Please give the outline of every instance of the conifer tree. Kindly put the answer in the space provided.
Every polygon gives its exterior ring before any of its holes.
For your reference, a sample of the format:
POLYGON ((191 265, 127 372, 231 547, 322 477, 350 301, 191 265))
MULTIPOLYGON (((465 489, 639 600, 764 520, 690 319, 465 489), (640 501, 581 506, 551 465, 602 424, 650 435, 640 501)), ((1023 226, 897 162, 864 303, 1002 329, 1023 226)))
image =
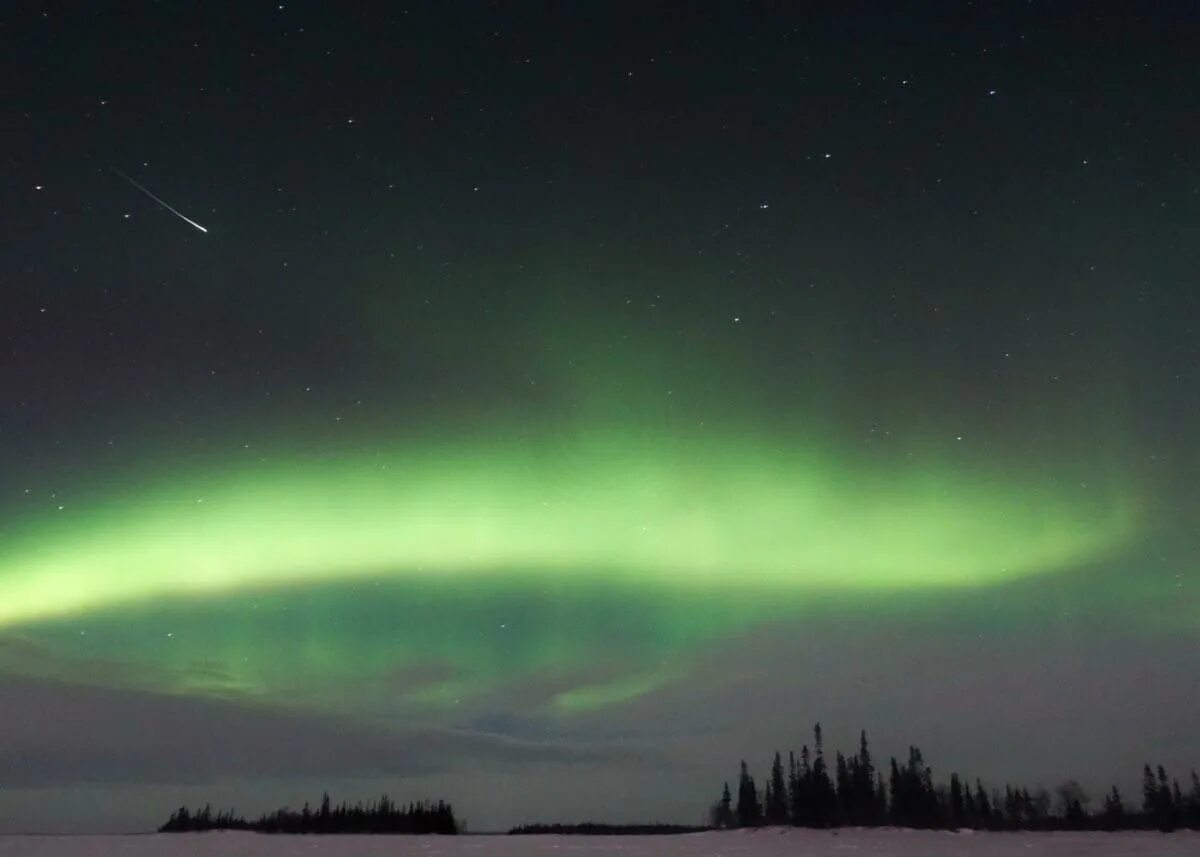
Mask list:
POLYGON ((905 796, 899 768, 896 758, 891 756, 890 763, 889 786, 891 814, 891 823, 896 824, 902 824, 906 822, 905 816, 907 811, 907 800, 905 796))
POLYGON ((975 806, 974 796, 968 782, 962 788, 963 795, 962 799, 963 805, 963 825, 970 828, 978 828, 977 812, 975 806))
POLYGON ((1117 786, 1113 785, 1110 791, 1105 797, 1101 813, 1101 823, 1105 830, 1116 830, 1123 827, 1125 819, 1125 811, 1122 799, 1117 786))
POLYGON ((828 773, 823 751, 822 732, 818 722, 814 728, 814 760, 812 766, 812 802, 815 827, 827 827, 834 823, 837 797, 828 773))
POLYGON ((782 825, 787 824, 789 819, 788 800, 788 789, 784 776, 784 772, 780 753, 777 751, 774 756, 768 787, 765 811, 767 824, 774 825, 782 825))
POLYGON ((837 808, 836 817, 833 823, 853 823, 854 807, 854 796, 851 788, 849 767, 846 758, 839 750, 836 754, 835 771, 836 804, 837 808))
POLYGON ((933 785, 931 766, 926 766, 919 750, 914 749, 916 754, 916 763, 911 763, 919 773, 920 815, 924 826, 936 826, 938 822, 939 811, 938 798, 933 785))
POLYGON ((951 773, 950 785, 949 826, 955 829, 964 824, 964 806, 962 786, 957 773, 951 773))
POLYGON ((986 829, 991 827, 993 822, 992 815, 991 804, 980 780, 977 779, 975 802, 976 812, 979 819, 979 826, 986 829))
POLYGON ((1160 805, 1160 801, 1158 795, 1158 787, 1150 766, 1148 763, 1143 766, 1143 781, 1142 785, 1143 801, 1143 809, 1146 814, 1153 816, 1158 812, 1160 805))
POLYGON ((1159 829, 1165 831, 1173 830, 1175 826, 1175 816, 1176 812, 1171 790, 1168 781, 1168 777, 1163 766, 1157 765, 1157 786, 1156 790, 1158 807, 1157 818, 1159 829))
POLYGON ((756 787, 753 780, 748 771, 746 761, 742 760, 739 781, 737 806, 736 811, 737 823, 739 827, 756 827, 762 825, 762 811, 756 787))
POLYGON ((724 829, 735 826, 735 820, 732 805, 732 798, 728 783, 725 781, 721 797, 714 806, 710 818, 710 823, 713 827, 724 829))
POLYGON ((1005 822, 1007 826, 1014 829, 1018 827, 1019 817, 1016 801, 1010 785, 1006 783, 1005 787, 1004 810, 1005 822))
POLYGON ((788 805, 789 822, 794 825, 799 825, 800 823, 797 813, 797 799, 799 787, 799 768, 794 751, 789 751, 788 784, 788 805))
POLYGON ((854 801, 858 823, 875 824, 880 820, 875 798, 875 772, 865 730, 860 731, 860 744, 852 774, 854 801))
POLYGON ((796 779, 792 789, 791 797, 792 801, 792 820, 794 825, 806 827, 814 826, 812 779, 812 770, 809 750, 806 744, 802 745, 796 779))

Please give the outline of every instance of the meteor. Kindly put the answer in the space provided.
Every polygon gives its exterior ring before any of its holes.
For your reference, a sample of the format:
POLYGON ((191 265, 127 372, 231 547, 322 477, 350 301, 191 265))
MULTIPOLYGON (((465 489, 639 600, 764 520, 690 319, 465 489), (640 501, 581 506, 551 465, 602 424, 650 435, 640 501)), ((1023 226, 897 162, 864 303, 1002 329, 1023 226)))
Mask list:
POLYGON ((195 228, 202 232, 207 234, 208 230, 205 227, 186 216, 157 196, 135 180, 123 172, 115 168, 109 168, 115 173, 124 179, 153 200, 195 228))

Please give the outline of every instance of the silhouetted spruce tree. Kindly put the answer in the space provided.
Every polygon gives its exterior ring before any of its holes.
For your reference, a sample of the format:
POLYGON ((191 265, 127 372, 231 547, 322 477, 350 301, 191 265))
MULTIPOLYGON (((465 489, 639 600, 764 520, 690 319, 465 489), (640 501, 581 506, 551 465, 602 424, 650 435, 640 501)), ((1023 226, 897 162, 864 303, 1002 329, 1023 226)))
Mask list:
POLYGON ((1162 806, 1162 811, 1166 826, 1161 829, 1172 830, 1176 827, 1176 809, 1172 791, 1169 785, 1168 777, 1163 766, 1158 764, 1157 769, 1158 789, 1162 806))
POLYGON ((713 807, 710 816, 710 826, 721 829, 735 827, 735 819, 732 807, 732 798, 728 783, 725 781, 721 797, 713 807))
POLYGON ((908 762, 900 767, 893 756, 891 762, 891 815, 894 823, 912 827, 930 827, 938 825, 941 813, 937 795, 932 783, 932 770, 925 765, 920 749, 910 745, 908 762))
POLYGON ((812 766, 812 801, 814 826, 822 828, 829 827, 835 823, 837 796, 829 776, 823 750, 822 732, 819 722, 814 726, 814 758, 812 766))
POLYGON ((1160 765, 1157 769, 1157 778, 1147 763, 1143 770, 1143 809, 1146 817, 1150 824, 1165 832, 1174 829, 1173 817, 1172 797, 1164 768, 1160 765))
POLYGON ((1026 787, 1016 789, 1017 822, 1016 829, 1037 828, 1039 818, 1034 799, 1026 787))
POLYGON ((1111 831, 1121 829, 1125 826, 1126 816, 1125 810, 1121 796, 1117 786, 1113 785, 1110 791, 1105 797, 1102 808, 1100 822, 1103 829, 1111 831))
POLYGON ((931 767, 925 764, 918 751, 917 768, 919 772, 920 813, 924 824, 929 827, 935 827, 941 824, 942 811, 937 792, 934 786, 931 767))
POLYGON ((978 823, 973 793, 968 783, 962 786, 962 795, 963 817, 962 826, 970 828, 978 828, 978 823))
POLYGON ((979 828, 984 829, 990 829, 993 825, 991 806, 988 796, 982 785, 981 781, 977 778, 975 800, 975 805, 977 816, 979 820, 979 828))
POLYGON ((809 750, 806 744, 802 746, 796 780, 791 791, 792 813, 792 821, 794 825, 805 827, 811 827, 815 825, 813 805, 813 781, 809 750))
POLYGON ((762 825, 762 811, 757 792, 754 782, 748 771, 745 761, 743 759, 739 778, 738 797, 736 812, 738 827, 756 827, 762 825))
POLYGON ((948 822, 950 827, 956 829, 961 826, 965 826, 965 814, 962 785, 957 774, 952 772, 950 782, 949 805, 949 813, 948 822))
POLYGON ((1005 786, 1004 809, 1004 816, 1005 826, 1010 829, 1016 829, 1019 825, 1019 814, 1017 809, 1016 800, 1010 785, 1006 783, 1005 786))
POLYGON ((904 792, 900 771, 896 758, 892 756, 890 760, 889 787, 891 814, 891 823, 899 825, 904 825, 908 802, 904 792))
POLYGON ((1153 771, 1148 763, 1143 766, 1143 781, 1142 785, 1143 803, 1143 811, 1149 815, 1153 815, 1158 809, 1160 805, 1157 782, 1154 777, 1153 771))
POLYGON ((851 789, 849 768, 846 758, 839 750, 835 757, 835 770, 836 808, 831 824, 850 824, 854 813, 854 796, 851 789))
POLYGON ((766 823, 772 825, 786 825, 789 821, 788 796, 788 789, 780 753, 777 751, 774 756, 768 785, 769 789, 765 807, 766 823))
POLYGON ((881 820, 881 812, 876 802, 875 787, 875 769, 869 749, 866 732, 861 730, 859 750, 853 761, 851 773, 853 800, 853 824, 878 824, 881 820))
POLYGON ((796 801, 798 785, 799 769, 796 757, 794 751, 789 751, 788 780, 787 778, 788 790, 788 807, 789 823, 796 825, 799 823, 797 818, 796 809, 796 801))

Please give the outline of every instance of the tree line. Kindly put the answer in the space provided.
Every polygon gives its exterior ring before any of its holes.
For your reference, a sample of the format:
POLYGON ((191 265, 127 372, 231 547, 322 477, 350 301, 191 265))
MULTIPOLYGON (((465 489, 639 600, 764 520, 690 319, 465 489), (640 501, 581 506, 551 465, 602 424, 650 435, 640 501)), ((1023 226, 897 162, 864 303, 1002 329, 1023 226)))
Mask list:
POLYGON ((175 811, 160 828, 159 832, 193 832, 217 830, 244 830, 265 833, 310 834, 458 834, 463 827, 455 817, 451 805, 443 801, 422 801, 400 806, 384 794, 377 802, 333 805, 327 792, 315 810, 306 802, 301 811, 284 808, 264 814, 254 821, 249 821, 231 809, 214 813, 210 805, 194 812, 184 805, 175 811))
POLYGON ((789 751, 786 766, 780 752, 775 752, 764 788, 760 789, 742 760, 735 795, 726 781, 721 797, 710 807, 709 820, 713 827, 726 828, 786 825, 818 828, 885 825, 937 829, 1024 830, 1103 830, 1200 828, 1200 779, 1192 769, 1187 793, 1161 766, 1144 766, 1141 807, 1128 806, 1115 784, 1105 795, 1098 808, 1093 811, 1090 796, 1076 780, 1064 780, 1052 794, 1044 788, 1004 786, 1003 791, 952 773, 947 784, 936 784, 921 751, 912 745, 904 762, 892 757, 884 770, 877 769, 864 731, 860 733, 859 751, 848 757, 837 751, 831 766, 824 751, 821 726, 815 725, 812 751, 806 743, 798 755, 789 751))
POLYGON ((517 826, 508 831, 508 835, 537 835, 546 834, 569 835, 669 835, 702 832, 711 828, 699 826, 651 823, 641 824, 616 824, 585 822, 572 824, 530 824, 517 826))

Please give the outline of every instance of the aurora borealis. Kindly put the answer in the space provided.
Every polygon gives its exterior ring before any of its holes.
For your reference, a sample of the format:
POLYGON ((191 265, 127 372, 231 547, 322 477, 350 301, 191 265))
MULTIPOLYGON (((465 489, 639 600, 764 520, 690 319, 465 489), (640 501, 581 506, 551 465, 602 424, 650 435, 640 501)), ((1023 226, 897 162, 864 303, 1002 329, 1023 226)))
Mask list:
POLYGON ((1123 498, 1072 497, 1069 491, 1039 491, 1033 475, 1018 488, 954 474, 862 474, 789 449, 784 441, 738 450, 734 439, 691 445, 681 438, 645 441, 617 435, 575 445, 442 445, 406 455, 365 453, 355 458, 292 463, 215 477, 169 477, 168 485, 143 497, 102 497, 69 517, 51 512, 46 523, 11 534, 0 621, 7 624, 84 612, 147 598, 228 592, 251 587, 371 578, 462 579, 466 585, 483 576, 542 578, 568 585, 593 579, 630 580, 702 590, 738 588, 883 590, 984 585, 1030 574, 1052 572, 1104 556, 1132 534, 1136 519, 1123 498))
POLYGON ((7 110, 0 271, 0 706, 0 829, 122 829, 149 825, 184 799, 255 801, 313 792, 438 791, 483 828, 576 815, 619 820, 635 805, 664 820, 694 822, 735 760, 794 742, 817 719, 871 731, 885 755, 913 738, 987 780, 1013 771, 1098 777, 1152 755, 1197 759, 1196 491, 1197 162, 1179 118, 1200 107, 1186 33, 1195 10, 1084 2, 1052 8, 936 3, 908 13, 864 3, 703 10, 671 3, 511 7, 252 5, 224 17, 196 8, 14 13, 3 24, 19 46, 2 61, 21 92, 7 110), (110 171, 118 168, 206 224, 202 235, 151 205, 110 171), (40 808, 49 794, 71 817, 51 819, 40 808))

